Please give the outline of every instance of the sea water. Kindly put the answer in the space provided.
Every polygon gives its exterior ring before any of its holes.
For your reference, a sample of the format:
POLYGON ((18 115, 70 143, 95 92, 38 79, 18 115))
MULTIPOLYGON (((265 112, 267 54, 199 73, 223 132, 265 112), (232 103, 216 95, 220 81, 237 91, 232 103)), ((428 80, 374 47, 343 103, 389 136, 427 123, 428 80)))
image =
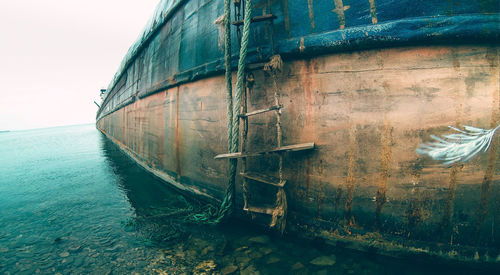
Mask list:
POLYGON ((73 126, 0 133, 0 274, 274 274, 461 274, 487 272, 479 267, 466 267, 434 262, 429 263, 408 259, 402 260, 345 250, 288 236, 277 236, 243 222, 232 221, 220 226, 205 225, 190 221, 186 216, 203 210, 207 206, 184 197, 137 166, 92 125, 73 126))

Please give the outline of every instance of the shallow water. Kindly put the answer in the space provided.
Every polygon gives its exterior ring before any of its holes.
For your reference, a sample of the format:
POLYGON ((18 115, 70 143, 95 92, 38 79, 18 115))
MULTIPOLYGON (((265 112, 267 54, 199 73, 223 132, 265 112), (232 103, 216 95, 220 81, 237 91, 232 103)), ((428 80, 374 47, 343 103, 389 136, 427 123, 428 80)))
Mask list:
POLYGON ((492 270, 482 270, 480 266, 461 266, 400 260, 343 250, 316 243, 268 234, 260 228, 236 221, 220 226, 210 226, 188 222, 186 214, 201 212, 204 206, 196 202, 190 201, 150 175, 136 165, 91 125, 74 126, 4 133, 0 133, 0 273, 5 274, 195 274, 441 274, 467 274, 488 273, 492 270))

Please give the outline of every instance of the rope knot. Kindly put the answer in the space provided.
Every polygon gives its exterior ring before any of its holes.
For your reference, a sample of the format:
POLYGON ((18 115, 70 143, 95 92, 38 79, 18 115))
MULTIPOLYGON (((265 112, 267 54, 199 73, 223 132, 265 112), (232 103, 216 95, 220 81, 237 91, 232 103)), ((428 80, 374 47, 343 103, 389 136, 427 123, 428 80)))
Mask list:
POLYGON ((270 58, 270 61, 264 65, 264 70, 271 73, 278 73, 282 71, 283 65, 283 61, 280 55, 278 53, 270 58))
POLYGON ((283 234, 286 225, 287 205, 286 194, 284 189, 280 188, 277 193, 276 196, 275 209, 273 210, 271 224, 270 222, 270 227, 276 227, 276 228, 279 232, 283 234))

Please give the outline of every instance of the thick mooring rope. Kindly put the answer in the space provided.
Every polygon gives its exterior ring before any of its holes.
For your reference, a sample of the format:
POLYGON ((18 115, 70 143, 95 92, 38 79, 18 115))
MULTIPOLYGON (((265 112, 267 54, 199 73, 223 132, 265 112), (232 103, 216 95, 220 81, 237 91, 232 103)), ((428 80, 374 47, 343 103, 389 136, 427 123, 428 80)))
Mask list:
POLYGON ((243 33, 241 43, 238 67, 236 86, 235 100, 233 106, 233 113, 232 136, 232 143, 231 152, 237 152, 239 144, 239 115, 241 106, 242 94, 245 87, 244 83, 245 79, 246 61, 248 44, 250 29, 252 6, 252 0, 245 0, 245 9, 244 18, 243 33))
MULTIPOLYGON (((246 60, 251 19, 252 7, 252 0, 245 0, 245 10, 243 30, 238 67, 235 98, 233 104, 232 91, 231 49, 231 36, 230 29, 231 25, 230 21, 231 17, 230 12, 230 0, 224 0, 224 14, 225 36, 225 69, 226 91, 228 126, 228 149, 230 153, 234 153, 238 151, 239 143, 239 115, 241 106, 242 92, 245 87, 245 81, 246 60)), ((237 159, 230 159, 229 175, 229 179, 224 198, 216 215, 211 211, 206 211, 203 213, 192 216, 192 219, 203 223, 216 224, 226 219, 232 214, 235 197, 235 179, 237 168, 237 159)))
MULTIPOLYGON (((238 151, 233 151, 234 137, 233 133, 234 125, 233 121, 234 117, 238 119, 238 115, 235 116, 233 110, 232 87, 232 77, 231 54, 231 33, 230 29, 231 25, 230 20, 231 20, 230 9, 230 0, 224 0, 224 14, 225 36, 225 71, 226 89, 227 111, 227 115, 228 119, 227 123, 228 131, 228 151, 232 153, 238 151)), ((224 199, 219 209, 216 221, 217 223, 231 215, 232 213, 235 197, 235 179, 237 168, 237 159, 229 159, 229 177, 228 186, 227 186, 224 199)))
MULTIPOLYGON (((231 130, 231 134, 228 133, 228 140, 231 140, 229 151, 233 153, 237 152, 239 148, 239 115, 241 106, 242 94, 245 87, 244 79, 245 81, 246 60, 251 21, 252 5, 252 0, 245 0, 245 7, 243 31, 238 66, 235 97, 233 102, 229 95, 231 93, 230 89, 232 80, 231 76, 230 51, 230 35, 228 35, 228 29, 231 27, 229 22, 230 16, 229 7, 225 6, 226 22, 226 82, 228 93, 228 130, 231 130), (231 113, 230 107, 234 108, 231 113), (232 124, 230 122, 232 118, 232 124)), ((220 207, 218 220, 221 220, 227 217, 231 214, 234 203, 235 187, 235 177, 237 169, 237 159, 230 159, 230 175, 229 182, 224 200, 220 207)), ((224 2, 229 2, 228 0, 224 2)))

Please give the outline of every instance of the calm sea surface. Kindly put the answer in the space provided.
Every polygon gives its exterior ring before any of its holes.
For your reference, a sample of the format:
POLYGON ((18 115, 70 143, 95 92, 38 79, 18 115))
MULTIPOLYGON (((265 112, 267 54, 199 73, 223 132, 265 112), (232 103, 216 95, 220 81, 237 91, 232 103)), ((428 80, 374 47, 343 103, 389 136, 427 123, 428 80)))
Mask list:
POLYGON ((305 241, 295 240, 268 235, 259 228, 235 222, 221 226, 208 226, 186 221, 186 214, 202 211, 203 205, 190 201, 151 176, 135 164, 91 125, 73 126, 4 133, 0 133, 0 274, 229 274, 454 274, 472 274, 486 271, 471 267, 399 260, 347 251, 305 241))

